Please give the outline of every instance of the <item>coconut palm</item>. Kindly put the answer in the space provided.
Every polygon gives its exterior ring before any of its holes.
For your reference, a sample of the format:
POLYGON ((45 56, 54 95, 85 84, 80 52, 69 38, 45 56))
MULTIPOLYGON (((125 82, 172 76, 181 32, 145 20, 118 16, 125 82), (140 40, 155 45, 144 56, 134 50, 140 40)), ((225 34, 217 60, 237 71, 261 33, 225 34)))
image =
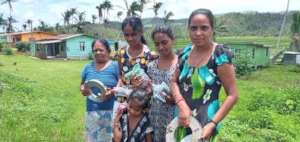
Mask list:
POLYGON ((174 16, 174 15, 172 11, 166 12, 168 11, 163 12, 165 13, 165 17, 163 19, 165 24, 167 24, 169 22, 170 18, 170 17, 174 16))
POLYGON ((76 17, 75 17, 78 12, 76 8, 71 8, 69 11, 70 14, 70 18, 73 19, 73 25, 75 23, 76 19, 76 17))
POLYGON ((113 7, 110 1, 109 0, 105 0, 103 3, 103 8, 106 10, 105 23, 108 22, 109 12, 113 7))
POLYGON ((18 1, 16 0, 5 0, 1 2, 1 5, 6 4, 8 4, 10 11, 10 18, 12 16, 12 12, 13 8, 12 7, 12 3, 18 1))
POLYGON ((25 22, 22 26, 24 31, 26 31, 27 25, 25 22))
POLYGON ((103 11, 101 11, 105 8, 103 8, 103 4, 98 5, 100 6, 96 6, 96 8, 98 11, 99 23, 103 22, 102 21, 103 15, 103 11))
POLYGON ((14 31, 13 26, 12 24, 17 22, 11 15, 9 18, 8 16, 7 25, 6 32, 9 32, 7 33, 12 32, 14 31))
POLYGON ((32 22, 34 22, 30 19, 29 18, 26 22, 26 23, 29 27, 31 32, 32 32, 32 22))
POLYGON ((156 4, 155 2, 152 8, 156 18, 158 15, 158 11, 161 7, 163 4, 162 2, 157 2, 156 4))
POLYGON ((2 25, 3 30, 3 32, 6 26, 7 21, 8 20, 4 19, 3 14, 0 14, 0 28, 2 25))
POLYGON ((94 25, 97 18, 97 16, 93 14, 92 17, 92 22, 94 25))
POLYGON ((123 12, 122 11, 118 11, 117 14, 118 19, 121 21, 121 17, 123 14, 123 12))

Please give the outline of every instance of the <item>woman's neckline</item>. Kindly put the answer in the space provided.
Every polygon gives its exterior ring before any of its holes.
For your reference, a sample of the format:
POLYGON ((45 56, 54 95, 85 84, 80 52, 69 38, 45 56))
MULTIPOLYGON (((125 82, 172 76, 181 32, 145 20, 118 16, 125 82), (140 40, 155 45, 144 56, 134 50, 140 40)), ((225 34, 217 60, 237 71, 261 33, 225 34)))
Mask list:
POLYGON ((94 62, 94 66, 97 72, 98 71, 102 71, 106 69, 111 63, 113 61, 110 60, 108 61, 107 61, 103 67, 99 69, 97 69, 96 64, 98 63, 94 62))
POLYGON ((134 57, 130 55, 129 50, 130 46, 128 45, 126 48, 126 52, 129 58, 136 58, 142 56, 144 52, 150 51, 149 50, 144 43, 143 45, 142 43, 143 47, 142 45, 142 50, 140 54, 134 57))
POLYGON ((207 66, 207 65, 212 58, 216 49, 217 47, 218 49, 218 44, 217 43, 213 43, 213 49, 211 51, 210 56, 206 63, 203 64, 198 66, 191 66, 189 63, 189 58, 192 51, 194 47, 194 45, 191 46, 191 49, 188 54, 188 59, 187 57, 186 63, 189 67, 194 68, 200 68, 206 66, 207 66))

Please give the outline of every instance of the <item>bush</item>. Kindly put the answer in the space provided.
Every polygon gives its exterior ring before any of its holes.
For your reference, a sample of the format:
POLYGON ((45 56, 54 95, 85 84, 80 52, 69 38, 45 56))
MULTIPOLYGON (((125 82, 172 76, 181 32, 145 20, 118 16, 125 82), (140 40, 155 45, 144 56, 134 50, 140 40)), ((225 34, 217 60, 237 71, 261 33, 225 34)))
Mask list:
POLYGON ((16 44, 17 51, 21 52, 25 52, 30 51, 30 44, 28 43, 21 42, 16 44))
POLYGON ((3 49, 4 55, 13 55, 13 52, 11 48, 6 47, 4 48, 3 49))
POLYGON ((1 52, 3 47, 4 47, 2 43, 0 43, 0 52, 1 52))
POLYGON ((251 59, 251 55, 249 54, 247 54, 243 56, 238 56, 234 58, 233 62, 235 66, 236 72, 238 76, 242 76, 249 75, 255 70, 254 66, 255 66, 252 60, 251 59))

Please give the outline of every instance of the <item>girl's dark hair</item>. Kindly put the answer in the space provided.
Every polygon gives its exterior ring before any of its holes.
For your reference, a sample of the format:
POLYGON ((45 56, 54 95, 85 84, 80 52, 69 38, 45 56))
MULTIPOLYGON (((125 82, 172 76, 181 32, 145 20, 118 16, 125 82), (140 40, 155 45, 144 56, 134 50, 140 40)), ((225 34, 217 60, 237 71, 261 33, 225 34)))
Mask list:
MULTIPOLYGON (((122 31, 124 31, 124 29, 128 24, 131 28, 132 26, 132 28, 134 32, 138 32, 143 33, 143 26, 142 21, 139 17, 133 16, 129 16, 131 17, 127 17, 122 23, 122 31)), ((147 44, 147 43, 143 35, 141 37, 141 41, 143 44, 147 44)))
POLYGON ((214 29, 214 25, 215 19, 214 21, 214 16, 210 10, 208 9, 196 9, 198 10, 194 10, 189 17, 188 22, 188 26, 190 26, 192 18, 196 15, 201 14, 207 16, 207 17, 209 20, 210 25, 212 28, 213 29, 214 29))
POLYGON ((167 35, 167 36, 173 40, 175 39, 175 36, 170 26, 162 25, 158 25, 158 27, 157 25, 153 31, 152 32, 151 37, 154 41, 154 37, 156 33, 163 33, 167 35))
POLYGON ((134 90, 130 93, 130 94, 128 98, 128 102, 130 101, 134 101, 138 103, 140 104, 138 105, 141 105, 143 109, 147 108, 149 104, 150 97, 148 93, 143 89, 136 89, 134 90))
POLYGON ((92 44, 92 51, 93 51, 95 44, 97 41, 103 44, 108 52, 109 54, 111 51, 110 46, 107 40, 103 39, 97 39, 93 41, 92 44))

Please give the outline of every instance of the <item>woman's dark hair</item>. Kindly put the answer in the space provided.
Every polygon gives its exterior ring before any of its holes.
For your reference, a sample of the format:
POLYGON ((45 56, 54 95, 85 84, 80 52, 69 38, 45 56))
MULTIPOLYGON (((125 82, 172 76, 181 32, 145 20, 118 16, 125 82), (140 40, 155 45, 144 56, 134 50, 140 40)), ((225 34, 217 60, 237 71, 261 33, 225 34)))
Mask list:
POLYGON ((111 52, 110 46, 107 40, 103 39, 97 39, 93 41, 92 44, 92 52, 97 41, 103 44, 108 52, 108 53, 112 53, 111 52))
POLYGON ((175 36, 170 26, 162 25, 158 25, 158 27, 157 25, 153 31, 152 32, 151 37, 154 41, 154 37, 156 33, 163 33, 167 35, 167 36, 173 40, 175 39, 175 36))
POLYGON ((207 16, 207 17, 209 20, 210 25, 212 28, 213 29, 214 29, 214 25, 215 19, 214 21, 214 16, 210 10, 208 9, 196 9, 198 10, 194 10, 189 17, 188 22, 188 26, 190 26, 192 18, 196 15, 201 14, 207 16))
MULTIPOLYGON (((128 24, 131 28, 132 26, 132 28, 134 32, 138 32, 143 33, 143 26, 142 21, 139 17, 133 16, 129 16, 131 17, 127 17, 122 23, 122 31, 124 31, 124 29, 128 24)), ((141 37, 141 41, 143 44, 147 44, 147 43, 143 35, 141 37)))
POLYGON ((150 98, 148 92, 143 89, 137 89, 133 90, 130 94, 128 98, 128 102, 130 101, 134 101, 138 103, 138 104, 142 106, 143 110, 144 109, 148 107, 150 98))

